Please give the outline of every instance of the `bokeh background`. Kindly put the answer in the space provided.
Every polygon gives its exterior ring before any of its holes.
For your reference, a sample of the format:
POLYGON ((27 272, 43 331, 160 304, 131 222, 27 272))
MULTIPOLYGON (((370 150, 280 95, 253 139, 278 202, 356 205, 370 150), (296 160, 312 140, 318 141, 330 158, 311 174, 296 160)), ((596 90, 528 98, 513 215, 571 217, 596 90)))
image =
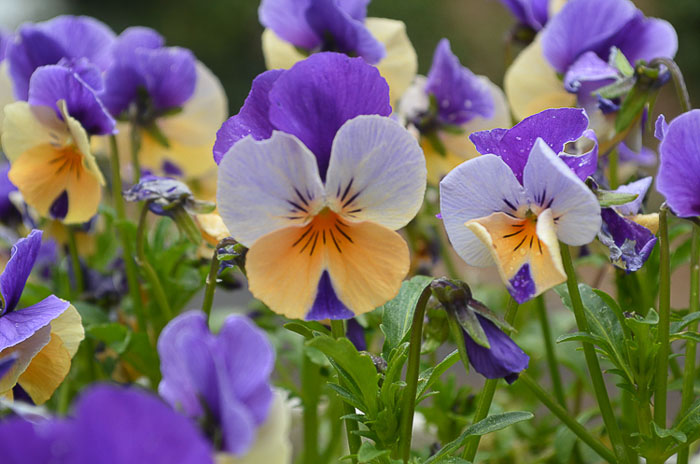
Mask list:
MULTIPOLYGON (((261 27, 257 16, 258 0, 0 0, 0 27, 11 31, 24 21, 38 21, 48 19, 58 14, 81 14, 94 16, 109 25, 118 33, 128 26, 139 25, 152 27, 165 36, 169 45, 177 45, 192 49, 199 59, 209 66, 221 80, 227 92, 231 114, 235 114, 243 103, 253 78, 265 69, 260 44, 261 27)), ((385 17, 403 20, 419 57, 419 71, 424 74, 429 69, 435 44, 443 37, 449 38, 454 51, 473 72, 486 75, 500 85, 506 67, 505 54, 505 39, 515 21, 498 0, 373 0, 369 7, 369 16, 385 17)), ((685 76, 696 107, 700 102, 700 55, 697 51, 700 44, 700 0, 636 0, 636 4, 649 16, 661 17, 671 22, 677 29, 680 43, 677 60, 685 76)), ((672 117, 679 112, 669 85, 658 109, 672 117)))

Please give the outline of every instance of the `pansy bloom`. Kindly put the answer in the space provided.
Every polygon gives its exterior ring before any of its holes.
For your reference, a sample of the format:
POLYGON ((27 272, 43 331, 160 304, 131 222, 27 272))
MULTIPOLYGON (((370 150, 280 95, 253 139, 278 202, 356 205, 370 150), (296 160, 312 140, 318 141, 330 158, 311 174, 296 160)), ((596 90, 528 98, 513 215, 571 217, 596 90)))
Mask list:
POLYGON ((415 139, 395 121, 387 117, 391 113, 388 86, 377 70, 362 60, 335 53, 318 53, 297 64, 287 71, 268 71, 258 77, 240 113, 229 120, 218 133, 214 156, 220 162, 217 202, 220 213, 232 236, 248 248, 246 267, 251 292, 275 311, 291 318, 324 319, 345 319, 374 309, 395 296, 409 268, 408 246, 396 230, 404 226, 414 217, 421 205, 426 185, 425 159, 415 139))
POLYGON ((657 181, 657 190, 666 198, 666 202, 676 215, 683 217, 695 217, 700 216, 700 110, 691 110, 666 123, 664 115, 658 117, 655 135, 661 142, 659 147, 660 157, 660 163, 657 181))
POLYGON ((572 155, 561 153, 567 143, 584 133, 588 121, 581 109, 560 109, 547 111, 525 120, 510 130, 498 129, 489 132, 472 134, 472 140, 484 155, 463 163, 444 178, 440 184, 441 213, 448 236, 457 253, 469 264, 475 266, 489 266, 495 262, 502 278, 513 298, 521 304, 567 279, 559 252, 559 240, 570 245, 585 245, 593 240, 601 225, 600 207, 596 198, 583 181, 595 168, 595 155, 572 155))
POLYGON ((115 386, 102 385, 92 387, 81 395, 72 414, 66 418, 53 418, 30 422, 18 417, 0 420, 0 447, 3 451, 3 464, 35 464, 52 463, 81 464, 110 463, 114 464, 133 463, 163 464, 176 462, 183 464, 204 464, 213 463, 211 446, 192 423, 154 395, 137 388, 123 388, 115 386))
POLYGON ((368 0, 262 0, 259 10, 259 18, 265 29, 262 38, 263 52, 268 69, 287 69, 311 53, 329 51, 344 53, 350 56, 359 56, 369 63, 376 66, 389 85, 392 102, 396 101, 410 85, 417 70, 417 58, 416 53, 407 35, 404 22, 383 18, 366 18, 368 0))
POLYGON ((9 178, 22 194, 26 203, 36 209, 41 216, 59 219, 66 223, 80 223, 88 221, 97 211, 104 179, 91 151, 89 139, 91 135, 111 134, 115 132, 115 122, 101 103, 94 89, 74 69, 56 65, 48 65, 37 69, 32 76, 29 88, 28 101, 19 101, 6 106, 2 135, 2 147, 12 166, 9 172, 9 178))
POLYGON ((586 108, 592 118, 596 120, 597 132, 605 127, 604 114, 611 110, 610 104, 594 95, 596 90, 615 81, 620 77, 618 69, 609 63, 613 47, 619 49, 630 63, 634 64, 638 60, 649 60, 659 57, 673 57, 677 49, 677 37, 674 29, 668 22, 655 18, 646 18, 630 0, 571 0, 566 2, 559 12, 551 18, 532 44, 518 56, 506 73, 504 83, 506 93, 513 112, 520 119, 549 107, 562 106, 572 106, 578 101, 579 106, 586 108), (563 76, 563 82, 557 76, 563 76))
POLYGON ((467 136, 473 132, 510 125, 510 115, 503 92, 485 76, 477 76, 460 64, 459 59, 452 53, 448 39, 442 39, 435 50, 432 66, 427 77, 417 76, 414 83, 400 100, 398 112, 408 125, 419 133, 421 145, 425 153, 430 183, 437 184, 442 177, 463 161, 479 154, 467 136))
POLYGON ((158 349, 163 377, 159 387, 160 394, 173 406, 189 417, 202 421, 208 430, 219 430, 222 441, 220 448, 223 454, 240 459, 231 462, 262 462, 280 464, 288 462, 291 457, 291 448, 288 439, 288 420, 282 398, 274 393, 270 385, 270 375, 274 366, 274 350, 262 331, 244 316, 234 315, 227 317, 217 335, 211 333, 207 325, 207 319, 202 311, 190 311, 175 318, 166 326, 158 340, 158 349))
POLYGON ((34 230, 25 238, 18 241, 12 248, 12 255, 0 277, 0 292, 3 304, 0 313, 0 358, 13 354, 18 357, 10 370, 0 381, 0 395, 12 395, 12 389, 17 383, 37 405, 48 400, 68 373, 72 360, 84 335, 81 319, 75 308, 68 302, 51 295, 38 303, 22 309, 17 308, 22 292, 39 253, 41 245, 42 231, 34 230))
MULTIPOLYGON (((216 170, 210 156, 214 140, 213 135, 228 115, 227 100, 220 82, 206 66, 197 60, 189 50, 178 47, 166 47, 162 36, 152 29, 141 27, 131 27, 122 32, 116 40, 112 50, 113 61, 105 76, 105 91, 102 97, 111 114, 123 121, 130 121, 140 133, 140 145, 139 158, 141 165, 154 173, 187 178, 199 178, 216 170)), ((120 151, 126 157, 130 152, 129 144, 131 127, 120 123, 118 140, 120 151)))

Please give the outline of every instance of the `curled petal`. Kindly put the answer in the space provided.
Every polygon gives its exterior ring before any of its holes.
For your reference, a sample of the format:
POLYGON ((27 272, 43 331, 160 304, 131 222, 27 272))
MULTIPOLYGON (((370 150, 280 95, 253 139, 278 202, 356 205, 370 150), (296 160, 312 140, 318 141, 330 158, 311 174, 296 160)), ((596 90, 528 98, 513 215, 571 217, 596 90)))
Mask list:
POLYGON ((509 383, 513 383, 517 378, 519 373, 527 368, 529 361, 529 356, 491 321, 477 314, 476 316, 485 333, 491 348, 486 348, 476 343, 465 333, 464 340, 470 362, 476 371, 485 377, 491 379, 503 378, 509 383))
MULTIPOLYGON (((32 230, 26 238, 21 238, 12 246, 10 258, 7 263, 0 277, 0 293, 2 297, 2 311, 0 311, 0 316, 5 314, 14 310, 18 303, 27 280, 38 256, 43 234, 41 230, 32 230)), ((9 345, 0 344, 0 350, 9 345)))

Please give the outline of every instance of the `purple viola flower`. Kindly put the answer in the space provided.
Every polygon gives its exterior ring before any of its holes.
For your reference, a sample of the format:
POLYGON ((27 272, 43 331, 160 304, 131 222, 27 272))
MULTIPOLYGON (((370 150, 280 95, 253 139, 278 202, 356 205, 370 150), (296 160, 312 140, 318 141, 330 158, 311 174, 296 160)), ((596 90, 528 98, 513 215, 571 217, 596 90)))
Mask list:
POLYGON ((49 399, 53 392, 63 380, 70 369, 71 359, 84 335, 80 317, 74 307, 68 302, 51 295, 38 303, 22 309, 17 308, 25 285, 40 252, 42 232, 34 229, 26 238, 21 239, 13 246, 10 259, 0 277, 0 294, 2 298, 2 307, 0 311, 0 357, 14 352, 18 358, 6 376, 0 379, 0 395, 5 394, 17 384, 23 388, 36 404, 40 404, 49 399))
POLYGON ((72 416, 33 423, 20 418, 0 419, 0 447, 3 451, 3 462, 7 464, 41 464, 45 463, 68 464, 91 464, 97 462, 107 464, 143 463, 162 464, 175 462, 185 464, 200 464, 213 463, 211 446, 191 422, 155 396, 139 389, 103 385, 93 387, 80 396, 72 416))
POLYGON ((664 116, 658 116, 655 135, 661 142, 659 147, 660 157, 660 163, 657 181, 657 190, 666 198, 666 202, 676 215, 683 217, 696 217, 700 215, 700 110, 692 110, 677 117, 670 123, 666 123, 664 116))
POLYGON ((260 22, 282 39, 309 53, 320 51, 333 51, 361 57, 371 64, 377 64, 386 54, 384 46, 374 38, 364 23, 369 0, 262 0, 259 10, 260 22))
POLYGON ((270 375, 274 366, 274 350, 262 331, 244 316, 232 315, 225 320, 219 333, 215 335, 209 331, 205 314, 198 311, 189 311, 175 318, 165 328, 158 339, 158 351, 160 356, 163 379, 159 386, 159 392, 163 398, 190 418, 204 420, 221 431, 224 451, 239 456, 246 454, 254 444, 258 430, 268 417, 273 399, 273 392, 270 385, 270 375))
POLYGON ((510 168, 518 180, 522 182, 524 169, 536 140, 540 137, 580 179, 584 180, 596 172, 598 149, 597 140, 594 132, 588 128, 589 122, 585 110, 570 108, 559 108, 546 110, 526 118, 510 129, 495 129, 472 134, 470 138, 481 154, 494 154, 500 157, 510 168))
POLYGON ((126 201, 134 202, 147 201, 150 211, 157 215, 166 216, 176 216, 175 209, 182 207, 187 212, 191 214, 200 214, 212 212, 213 206, 211 203, 196 200, 193 194, 187 185, 180 181, 175 179, 151 175, 146 175, 139 180, 139 182, 123 192, 123 195, 126 201))
POLYGON ((509 9, 511 13, 517 20, 521 24, 529 27, 536 31, 538 31, 543 28, 549 19, 549 11, 551 0, 501 0, 502 3, 509 9))
POLYGON ((57 64, 62 60, 78 60, 84 57, 101 71, 105 71, 111 63, 111 47, 114 40, 114 33, 104 24, 93 18, 82 16, 59 16, 48 21, 37 23, 28 23, 21 26, 7 48, 6 55, 9 65, 9 72, 13 82, 15 95, 18 100, 27 100, 29 93, 30 79, 35 70, 41 66, 57 64))

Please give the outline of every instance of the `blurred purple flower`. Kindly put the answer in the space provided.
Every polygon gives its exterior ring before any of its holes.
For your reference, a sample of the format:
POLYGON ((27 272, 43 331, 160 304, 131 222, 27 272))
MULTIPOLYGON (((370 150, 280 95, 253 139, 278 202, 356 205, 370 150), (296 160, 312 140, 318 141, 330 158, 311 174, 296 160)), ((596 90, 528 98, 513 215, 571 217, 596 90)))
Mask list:
POLYGON ((182 207, 189 213, 193 214, 211 212, 212 206, 210 203, 196 200, 188 186, 179 180, 152 175, 148 175, 141 178, 138 183, 123 192, 123 195, 126 201, 134 202, 147 201, 148 205, 150 211, 157 215, 173 217, 176 208, 182 207))
POLYGON ((500 0, 510 11, 520 24, 527 26, 537 31, 543 28, 549 19, 549 8, 550 0, 500 0))

